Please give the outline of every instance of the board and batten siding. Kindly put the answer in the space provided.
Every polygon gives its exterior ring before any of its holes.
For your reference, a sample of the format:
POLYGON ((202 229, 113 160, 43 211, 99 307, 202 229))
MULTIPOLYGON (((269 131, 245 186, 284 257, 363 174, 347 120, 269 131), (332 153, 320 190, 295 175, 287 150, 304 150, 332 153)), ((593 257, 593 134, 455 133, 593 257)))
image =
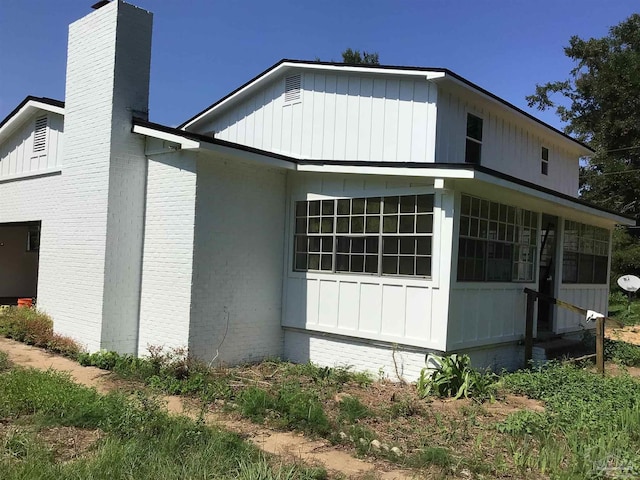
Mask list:
POLYGON ((304 72, 293 70, 274 80, 220 114, 211 122, 198 127, 198 133, 215 133, 216 138, 256 148, 307 159, 356 160, 367 161, 434 162, 437 87, 425 79, 404 79, 387 75, 378 76, 336 73, 304 72), (301 91, 299 100, 284 102, 285 77, 301 74, 301 91))
POLYGON ((388 342, 443 351, 446 343, 451 232, 453 227, 448 196, 433 188, 433 179, 352 176, 346 175, 289 173, 288 182, 289 200, 287 207, 287 223, 283 312, 282 326, 370 340, 388 342), (296 200, 326 198, 349 198, 411 194, 434 193, 434 216, 432 252, 432 278, 426 278, 307 272, 295 272, 292 268, 293 228, 293 213, 296 200))
POLYGON ((41 112, 34 115, 19 128, 4 142, 0 146, 0 180, 34 174, 60 168, 63 156, 62 151, 63 144, 62 140, 64 119, 61 115, 50 112, 41 112), (47 122, 44 150, 34 152, 35 120, 46 116, 47 122))
POLYGON ((536 283, 471 283, 456 283, 451 289, 449 305, 449 321, 447 345, 447 349, 450 350, 517 341, 524 337, 525 330, 526 296, 523 292, 524 286, 536 290, 536 283))
POLYGON ((483 119, 483 129, 481 165, 568 195, 578 196, 579 154, 562 147, 553 135, 544 136, 543 127, 533 128, 533 122, 526 122, 506 113, 478 97, 472 96, 441 86, 438 95, 438 118, 436 148, 436 161, 442 163, 464 163, 465 159, 466 128, 467 114, 473 114, 483 119), (549 149, 548 176, 541 173, 541 147, 549 149))
MULTIPOLYGON (((601 313, 606 316, 608 312, 609 289, 609 285, 589 284, 579 284, 575 285, 567 284, 562 284, 559 289, 558 299, 567 302, 582 308, 595 311, 601 313)), ((595 328, 595 322, 586 323, 586 317, 562 308, 556 307, 555 329, 556 333, 563 333, 595 328)))

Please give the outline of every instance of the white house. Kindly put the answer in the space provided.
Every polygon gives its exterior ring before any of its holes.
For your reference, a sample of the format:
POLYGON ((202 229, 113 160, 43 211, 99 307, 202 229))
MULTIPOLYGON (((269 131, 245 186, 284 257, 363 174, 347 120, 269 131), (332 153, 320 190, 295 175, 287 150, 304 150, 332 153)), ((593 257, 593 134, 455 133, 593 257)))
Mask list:
MULTIPOLYGON (((276 356, 328 365, 340 364, 415 379, 429 352, 468 352, 478 366, 517 367, 523 360, 525 286, 592 310, 606 311, 611 231, 616 223, 630 224, 629 219, 582 202, 578 197, 578 158, 592 154, 589 148, 447 69, 434 68, 363 66, 283 60, 176 128, 150 123, 147 118, 152 14, 118 0, 113 0, 70 26, 65 102, 28 96, 0 125, 0 298, 37 297, 38 306, 53 317, 56 331, 82 341, 91 351, 102 348, 143 355, 148 345, 184 346, 203 359, 234 363, 276 356)), ((535 335, 574 334, 585 328, 584 320, 569 312, 540 307, 535 335)))

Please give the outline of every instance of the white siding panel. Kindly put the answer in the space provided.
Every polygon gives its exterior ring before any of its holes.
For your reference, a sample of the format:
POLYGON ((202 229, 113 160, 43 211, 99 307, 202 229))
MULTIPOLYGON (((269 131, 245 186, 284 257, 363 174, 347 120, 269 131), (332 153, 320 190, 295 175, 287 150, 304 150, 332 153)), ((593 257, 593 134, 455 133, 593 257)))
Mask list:
POLYGON ((381 333, 385 335, 400 337, 404 336, 406 300, 405 295, 405 287, 401 285, 382 285, 382 306, 381 333))
POLYGON ((457 284, 451 291, 447 345, 449 349, 471 347, 518 340, 524 335, 526 297, 523 291, 524 287, 534 288, 533 284, 457 284))
MULTIPOLYGON (((564 284, 560 286, 559 299, 588 310, 593 310, 606 315, 608 310, 608 290, 606 285, 570 285, 564 284)), ((594 322, 586 323, 585 317, 576 313, 557 307, 556 308, 556 332, 561 333, 579 331, 585 328, 595 328, 594 322)))
POLYGON ((483 118, 483 133, 481 165, 568 195, 577 196, 579 166, 577 153, 566 150, 567 143, 555 135, 545 131, 544 126, 537 127, 477 97, 472 97, 469 93, 449 90, 442 86, 438 96, 436 161, 446 163, 464 163, 467 113, 471 113, 483 118), (541 147, 549 148, 549 175, 541 174, 541 147))
POLYGON ((269 82, 261 89, 243 99, 239 99, 216 117, 199 125, 195 131, 202 133, 216 132, 216 137, 254 147, 303 158, 341 160, 434 162, 436 113, 436 87, 423 78, 404 78, 387 75, 348 74, 344 73, 328 74, 324 72, 302 71, 301 98, 297 103, 283 103, 284 81, 282 77, 269 82))
POLYGON ((371 147, 370 160, 375 161, 379 161, 384 159, 383 153, 384 143, 385 109, 385 82, 381 79, 375 79, 373 86, 372 115, 371 113, 371 147))
POLYGON ((338 317, 338 329, 356 331, 358 327, 360 303, 359 302, 359 286, 357 282, 340 282, 340 289, 338 317))
POLYGON ((432 290, 428 288, 407 286, 406 291, 406 304, 405 327, 405 333, 406 337, 415 339, 426 338, 431 338, 433 342, 439 340, 433 334, 431 327, 433 321, 431 307, 431 298, 432 290))
POLYGON ((306 324, 318 325, 319 301, 319 280, 315 279, 307 279, 306 286, 306 296, 301 298, 306 299, 306 324))
POLYGON ((319 309, 318 320, 318 324, 327 327, 337 327, 338 323, 339 301, 339 284, 337 281, 329 280, 319 280, 319 305, 322 307, 319 309))
MULTIPOLYGON (((284 261, 284 269, 288 272, 284 282, 286 307, 282 320, 283 326, 379 341, 383 341, 444 351, 446 344, 448 300, 448 276, 441 276, 444 283, 438 284, 434 279, 312 272, 291 272, 293 218, 288 218, 287 251, 284 261), (301 281, 307 288, 300 288, 301 281)), ((433 182, 386 177, 330 174, 289 173, 288 188, 291 202, 302 198, 378 196, 432 191, 433 182)), ((434 242, 434 249, 450 249, 450 231, 443 242, 434 242)), ((448 231, 452 226, 437 219, 435 227, 448 231)), ((434 250, 434 258, 444 256, 446 262, 451 254, 434 250)), ((441 208, 442 203, 437 194, 436 207, 441 208)), ((434 259, 434 271, 438 270, 437 263, 434 259)), ((289 211, 295 205, 290 202, 289 211)))
POLYGON ((62 115, 40 112, 35 114, 20 127, 0 145, 0 178, 18 175, 27 175, 49 170, 62 164, 62 136, 63 122, 62 115), (45 150, 41 152, 33 152, 33 143, 35 119, 47 115, 48 120, 45 146, 45 150))
POLYGON ((382 304, 381 289, 381 285, 377 283, 361 283, 360 288, 360 304, 359 329, 362 332, 379 334, 381 330, 381 310, 382 304))

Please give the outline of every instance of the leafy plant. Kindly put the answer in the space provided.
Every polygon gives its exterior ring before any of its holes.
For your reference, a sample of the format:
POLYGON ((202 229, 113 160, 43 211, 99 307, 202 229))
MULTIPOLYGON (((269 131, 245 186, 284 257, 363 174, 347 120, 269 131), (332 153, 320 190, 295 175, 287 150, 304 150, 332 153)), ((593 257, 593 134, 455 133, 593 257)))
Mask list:
POLYGON ((451 354, 453 355, 435 358, 440 367, 433 369, 423 368, 416 386, 420 396, 425 397, 433 394, 443 397, 453 397, 457 399, 463 397, 474 397, 480 399, 486 399, 494 396, 496 389, 495 384, 497 376, 489 372, 480 372, 472 368, 470 359, 468 355, 451 354))
POLYGON ((338 419, 340 421, 344 421, 348 423, 354 423, 359 419, 372 416, 372 412, 357 398, 352 396, 347 396, 342 398, 339 404, 340 413, 338 419))

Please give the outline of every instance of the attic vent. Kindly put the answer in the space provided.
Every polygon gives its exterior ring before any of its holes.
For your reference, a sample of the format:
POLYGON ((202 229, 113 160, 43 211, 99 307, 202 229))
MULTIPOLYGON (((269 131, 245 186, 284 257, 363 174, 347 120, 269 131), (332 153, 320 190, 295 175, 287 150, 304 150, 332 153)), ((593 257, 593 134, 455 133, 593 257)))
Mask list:
POLYGON ((42 117, 37 118, 35 122, 35 128, 33 148, 33 152, 40 152, 45 151, 46 147, 47 120, 46 115, 42 117))
POLYGON ((290 102, 295 101, 300 99, 301 95, 301 74, 292 76, 286 77, 285 82, 285 102, 290 102))

